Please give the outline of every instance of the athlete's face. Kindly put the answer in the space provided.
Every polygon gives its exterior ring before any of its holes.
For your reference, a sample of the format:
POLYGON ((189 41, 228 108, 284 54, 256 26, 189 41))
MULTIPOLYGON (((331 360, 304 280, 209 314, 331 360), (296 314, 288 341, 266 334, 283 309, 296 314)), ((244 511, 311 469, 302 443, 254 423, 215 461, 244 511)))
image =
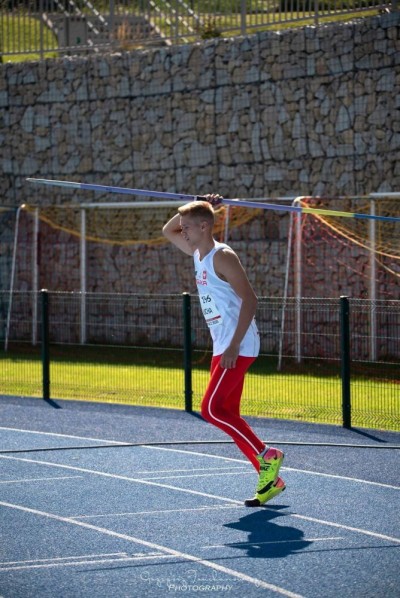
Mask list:
POLYGON ((181 216, 180 220, 181 230, 181 234, 186 241, 193 247, 197 247, 198 243, 202 239, 204 232, 206 223, 197 218, 191 217, 187 215, 185 216, 181 216))

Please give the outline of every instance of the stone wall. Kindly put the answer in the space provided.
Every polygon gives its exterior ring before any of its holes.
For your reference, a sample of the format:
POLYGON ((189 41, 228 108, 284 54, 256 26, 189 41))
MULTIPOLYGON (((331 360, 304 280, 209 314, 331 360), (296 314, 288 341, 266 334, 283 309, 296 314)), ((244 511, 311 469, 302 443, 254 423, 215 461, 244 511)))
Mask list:
MULTIPOLYGON (((196 44, 102 56, 72 57, 38 62, 0 65, 0 190, 1 204, 15 207, 23 203, 42 205, 103 201, 118 198, 28 184, 25 177, 59 179, 188 193, 220 192, 227 197, 259 197, 313 195, 363 195, 377 191, 400 190, 400 70, 399 13, 349 23, 278 32, 263 32, 250 37, 212 40, 196 44)), ((169 247, 128 247, 91 243, 88 250, 88 291, 166 293, 193 290, 190 261, 169 247)), ((289 216, 270 212, 262 216, 262 227, 253 222, 232 231, 231 242, 239 252, 260 295, 281 296, 283 291, 289 216)), ((79 290, 79 245, 67 233, 57 237, 51 233, 42 236, 39 286, 55 290, 79 290)), ((29 288, 31 277, 31 231, 20 231, 26 241, 25 260, 19 259, 16 287, 29 288)), ((344 284, 331 287, 309 282, 306 291, 311 296, 336 296, 344 284)), ((368 282, 354 288, 354 296, 365 296, 368 282)), ((5 255, 10 249, 0 232, 0 254, 5 255)), ((389 278, 382 283, 386 294, 393 281, 389 278)), ((317 269, 324 274, 327 265, 321 262, 317 269)), ((365 251, 359 250, 361 262, 365 263, 365 251)), ((325 259, 332 263, 336 255, 328 255, 325 259)))

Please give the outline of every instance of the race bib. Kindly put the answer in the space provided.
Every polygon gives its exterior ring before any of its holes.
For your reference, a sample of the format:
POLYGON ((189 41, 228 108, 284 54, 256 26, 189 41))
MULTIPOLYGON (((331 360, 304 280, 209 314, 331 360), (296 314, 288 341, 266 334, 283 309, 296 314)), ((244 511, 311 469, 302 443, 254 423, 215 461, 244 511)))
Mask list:
POLYGON ((207 324, 210 327, 221 324, 222 322, 222 317, 211 295, 209 294, 199 294, 201 308, 207 324))

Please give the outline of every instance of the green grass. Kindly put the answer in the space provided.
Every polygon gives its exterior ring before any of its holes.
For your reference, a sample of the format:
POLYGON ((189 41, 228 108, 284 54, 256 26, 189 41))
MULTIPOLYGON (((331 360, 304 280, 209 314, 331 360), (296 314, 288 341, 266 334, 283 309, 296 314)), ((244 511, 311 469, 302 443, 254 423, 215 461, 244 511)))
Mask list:
POLYGON ((52 49, 56 50, 58 47, 58 41, 55 35, 47 27, 43 27, 43 46, 48 50, 41 55, 40 50, 40 21, 37 19, 26 17, 21 14, 15 17, 6 13, 2 13, 0 21, 0 42, 2 52, 6 54, 10 52, 21 52, 17 54, 9 55, 4 59, 9 62, 19 62, 37 60, 44 58, 53 58, 58 56, 57 51, 51 51, 52 49), (37 52, 27 52, 26 49, 37 49, 37 52))
MULTIPOLYGON (((300 13, 296 12, 274 13, 270 16, 272 22, 260 25, 260 18, 256 15, 248 15, 246 21, 246 26, 248 29, 248 33, 265 30, 278 31, 286 29, 309 26, 315 26, 315 18, 313 13, 304 11, 300 13), (301 14, 302 18, 298 18, 301 14)), ((349 12, 345 14, 333 14, 319 19, 320 24, 332 22, 346 22, 356 18, 376 16, 379 12, 376 10, 371 10, 362 13, 358 12, 349 12)), ((229 35, 241 35, 241 30, 237 27, 238 17, 231 15, 225 15, 220 17, 215 17, 214 21, 217 28, 229 30, 229 35)))
MULTIPOLYGON (((97 400, 105 402, 127 403, 135 405, 145 404, 177 408, 182 408, 183 373, 181 364, 177 365, 181 361, 175 352, 157 351, 145 352, 115 348, 89 348, 53 347, 51 353, 51 397, 82 400, 97 400), (168 375, 164 374, 167 368, 168 375)), ((27 346, 10 355, 2 354, 0 360, 3 378, 2 393, 20 396, 42 396, 42 368, 40 352, 27 346)))
MULTIPOLYGON (((127 349, 115 347, 51 347, 51 398, 56 399, 69 399, 184 409, 184 389, 183 356, 180 350, 175 351, 155 349, 147 350, 127 349)), ((244 415, 289 419, 311 422, 341 424, 341 382, 338 371, 338 364, 308 362, 299 366, 289 365, 281 372, 276 372, 276 358, 259 357, 247 375, 242 407, 244 415)), ((352 380, 353 426, 400 430, 400 407, 397 399, 400 387, 396 381, 396 366, 387 368, 386 377, 382 379, 382 365, 380 365, 380 378, 374 377, 374 368, 370 368, 370 378, 367 371, 356 372, 352 380)), ((0 365, 2 373, 1 394, 11 395, 41 397, 42 380, 40 352, 27 347, 0 354, 0 365)), ((193 374, 193 409, 199 411, 201 398, 208 379, 208 355, 194 355, 193 374)))

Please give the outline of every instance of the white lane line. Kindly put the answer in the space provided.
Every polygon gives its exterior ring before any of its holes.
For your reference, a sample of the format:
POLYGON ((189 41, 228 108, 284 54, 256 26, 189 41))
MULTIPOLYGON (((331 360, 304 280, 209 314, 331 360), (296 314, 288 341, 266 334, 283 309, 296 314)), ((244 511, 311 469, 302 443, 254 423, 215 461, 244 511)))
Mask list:
POLYGON ((97 442, 102 443, 107 443, 124 446, 130 443, 111 440, 94 438, 88 437, 84 437, 72 435, 57 433, 53 433, 47 432, 22 429, 7 427, 1 427, 0 425, 0 430, 3 430, 17 432, 31 434, 35 434, 45 436, 49 436, 61 438, 66 438, 78 440, 84 440, 97 442))
MULTIPOLYGON (((217 473, 210 473, 194 474, 176 475, 176 474, 165 476, 157 476, 149 478, 149 477, 141 479, 145 480, 150 480, 154 481, 155 480, 170 479, 187 478, 210 477, 221 477, 221 472, 217 473)), ((242 470, 238 471, 224 471, 223 474, 224 477, 230 475, 247 475, 252 474, 254 477, 255 473, 253 469, 246 471, 242 470)))
POLYGON ((13 480, 2 480, 1 479, 0 484, 9 484, 20 483, 50 481, 54 481, 71 479, 75 479, 82 478, 82 476, 57 476, 55 477, 51 477, 33 478, 29 478, 13 480))
MULTIPOLYGON (((382 483, 356 478, 345 476, 299 469, 282 466, 280 471, 291 471, 304 474, 344 480, 371 485, 392 489, 400 490, 400 486, 382 483)), ((232 462, 245 464, 249 462, 242 459, 228 457, 224 457, 219 455, 209 455, 204 453, 193 451, 188 451, 180 449, 143 445, 149 449, 156 450, 169 451, 189 454, 204 457, 204 456, 216 459, 221 459, 225 461, 232 461, 232 462)))
MULTIPOLYGON (((231 472, 233 470, 238 472, 245 471, 249 469, 249 462, 243 462, 243 466, 232 467, 231 465, 227 465, 224 467, 219 467, 185 468, 173 469, 157 470, 157 473, 186 473, 184 472, 190 473, 199 471, 203 471, 207 472, 212 471, 216 471, 225 472, 228 468, 231 472)), ((144 471, 135 471, 136 475, 141 475, 154 474, 156 470, 152 470, 144 471)))
POLYGON ((211 510, 232 509, 242 508, 243 507, 242 503, 237 505, 221 505, 187 508, 160 510, 143 511, 115 513, 92 515, 70 516, 73 519, 87 519, 108 518, 145 515, 154 515, 186 512, 205 511, 211 510))
MULTIPOLYGON (((63 434, 38 431, 20 429, 0 426, 0 430, 4 430, 41 435, 92 441, 102 443, 108 443, 123 446, 129 445, 130 443, 112 440, 78 436, 63 434)), ((400 490, 400 486, 391 485, 372 481, 326 473, 317 472, 287 467, 284 466, 280 469, 287 471, 292 471, 312 475, 340 479, 382 487, 393 489, 400 490)), ((248 464, 248 462, 242 459, 227 457, 216 455, 211 455, 204 453, 179 449, 155 446, 151 446, 143 444, 141 448, 169 451, 211 458, 244 464, 248 464)))
POLYGON ((126 534, 122 534, 109 529, 100 527, 84 522, 42 511, 14 504, 1 501, 0 505, 6 507, 55 520, 64 523, 75 525, 102 534, 120 539, 126 541, 135 543, 160 552, 167 556, 171 556, 187 560, 223 573, 227 575, 249 583, 257 587, 266 589, 290 598, 305 598, 300 595, 260 579, 252 577, 248 575, 205 559, 186 553, 132 536, 126 534))
POLYGON ((187 455, 191 455, 220 460, 244 464, 250 465, 247 460, 236 458, 210 454, 197 451, 180 449, 163 447, 159 446, 153 446, 145 444, 141 447, 152 450, 171 451, 187 455))
POLYGON ((345 525, 334 522, 319 519, 307 516, 300 515, 298 514, 290 513, 290 516, 296 518, 316 523, 338 528, 347 530, 348 531, 354 532, 395 543, 400 545, 400 538, 398 538, 363 529, 345 525))
POLYGON ((65 567, 74 567, 86 565, 111 564, 122 563, 137 561, 172 558, 168 555, 158 553, 157 555, 153 554, 127 557, 87 560, 83 560, 63 562, 40 564, 5 566, 0 565, 0 573, 5 572, 19 570, 46 569, 65 567))
POLYGON ((265 541, 259 542, 246 542, 230 543, 218 545, 210 545, 202 546, 202 548, 216 548, 237 547, 241 547, 267 545, 285 544, 300 543, 309 542, 328 541, 332 541, 343 540, 343 537, 320 537, 316 538, 307 538, 288 540, 265 541))
MULTIPOLYGON (((243 506, 242 501, 207 493, 202 492, 149 481, 116 474, 112 474, 95 470, 86 469, 73 466, 29 459, 18 457, 14 457, 7 455, 0 455, 0 458, 21 461, 33 464, 37 464, 83 472, 107 478, 118 479, 141 484, 151 485, 180 492, 217 500, 243 506)), ((367 530, 363 530, 359 528, 355 528, 340 524, 312 518, 287 512, 285 515, 316 522, 316 523, 335 526, 345 530, 362 533, 381 539, 392 541, 395 543, 400 543, 400 538, 388 536, 367 530)))
POLYGON ((241 501, 193 490, 185 489, 181 489, 175 486, 167 484, 162 484, 148 480, 104 472, 73 466, 25 458, 6 455, 0 455, 0 459, 7 459, 20 461, 40 465, 71 470, 109 478, 122 480, 145 485, 149 485, 194 495, 210 498, 217 500, 221 500, 225 502, 230 502, 234 504, 241 504, 241 501))
POLYGON ((284 470, 296 472, 304 474, 312 475, 330 478, 344 480, 359 483, 376 486, 397 490, 400 490, 400 486, 397 486, 389 484, 376 482, 357 478, 346 476, 317 472, 287 467, 283 467, 284 470))
POLYGON ((95 554, 77 555, 66 557, 54 557, 50 558, 29 560, 17 561, 10 561, 0 562, 0 566, 20 565, 44 563, 62 561, 66 561, 80 559, 84 558, 86 559, 90 558, 92 559, 96 558, 115 557, 129 557, 128 553, 124 552, 120 552, 116 553, 107 553, 95 554))

